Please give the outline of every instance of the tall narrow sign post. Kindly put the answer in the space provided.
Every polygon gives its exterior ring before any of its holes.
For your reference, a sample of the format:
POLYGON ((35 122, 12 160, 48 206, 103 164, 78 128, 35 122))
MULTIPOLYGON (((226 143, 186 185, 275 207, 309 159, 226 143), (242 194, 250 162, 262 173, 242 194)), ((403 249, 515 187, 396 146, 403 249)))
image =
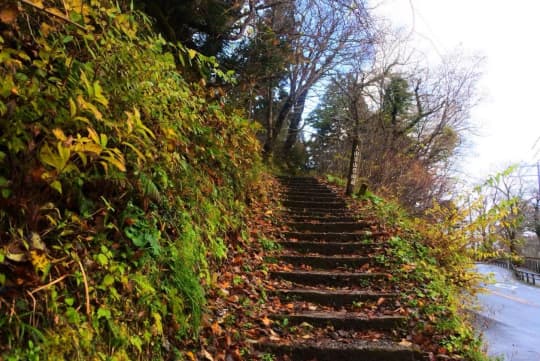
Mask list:
POLYGON ((353 145, 351 155, 349 171, 348 179, 347 180, 346 195, 351 195, 356 185, 358 176, 358 168, 360 160, 360 149, 357 138, 353 141, 353 145))

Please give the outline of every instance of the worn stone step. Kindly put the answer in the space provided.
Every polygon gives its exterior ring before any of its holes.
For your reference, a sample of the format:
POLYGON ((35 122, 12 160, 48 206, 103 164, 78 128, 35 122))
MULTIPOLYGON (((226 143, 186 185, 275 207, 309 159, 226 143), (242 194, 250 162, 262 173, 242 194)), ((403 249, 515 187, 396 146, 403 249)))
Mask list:
POLYGON ((331 195, 336 195, 336 193, 329 188, 323 185, 284 185, 282 188, 282 192, 289 194, 304 194, 308 193, 312 194, 331 195))
POLYGON ((282 241, 278 243, 284 248, 300 253, 315 253, 325 255, 340 255, 365 254, 376 251, 381 245, 371 241, 359 242, 331 242, 309 241, 282 241))
POLYGON ((321 184, 317 179, 313 178, 291 178, 287 179, 280 179, 279 183, 280 182, 282 184, 321 184))
POLYGON ((296 178, 298 177, 294 177, 290 178, 280 178, 279 181, 281 184, 296 183, 314 183, 321 184, 321 182, 319 182, 319 180, 313 177, 302 177, 296 178))
POLYGON ((285 224, 288 228, 297 231, 305 231, 318 233, 341 232, 352 232, 364 230, 368 229, 372 224, 371 222, 361 221, 354 222, 334 223, 327 222, 323 223, 305 222, 289 222, 285 224))
POLYGON ((300 301, 312 302, 320 305, 331 306, 338 308, 351 305, 355 302, 376 301, 381 298, 390 299, 397 297, 397 293, 348 290, 318 290, 299 288, 294 288, 292 289, 279 289, 268 292, 272 296, 276 296, 283 300, 300 301))
POLYGON ((370 263, 371 258, 360 256, 347 256, 307 255, 281 255, 276 258, 281 261, 298 267, 302 265, 309 266, 316 269, 326 269, 324 270, 333 269, 338 267, 353 268, 359 268, 368 263, 370 263))
POLYGON ((352 216, 352 212, 344 206, 337 205, 337 204, 333 206, 327 203, 327 207, 313 207, 291 206, 286 206, 282 208, 282 209, 290 214, 299 215, 304 215, 309 214, 315 216, 352 216))
POLYGON ((351 217, 353 216, 350 210, 342 208, 336 209, 327 209, 329 208, 321 209, 316 209, 310 208, 312 209, 293 209, 295 210, 288 209, 284 209, 282 212, 285 217, 306 217, 313 218, 336 217, 351 217))
POLYGON ((343 198, 339 194, 326 187, 322 186, 300 186, 296 187, 283 187, 280 191, 281 199, 286 198, 290 196, 303 197, 317 196, 324 197, 338 197, 343 198))
POLYGON ((301 182, 312 183, 310 182, 320 183, 319 180, 314 177, 309 177, 305 176, 307 177, 294 177, 284 178, 286 177, 279 178, 280 183, 303 183, 301 182))
POLYGON ((363 314, 351 312, 306 312, 291 314, 276 314, 271 316, 273 319, 281 321, 287 319, 290 325, 298 325, 305 322, 315 327, 322 328, 327 326, 331 326, 336 330, 354 330, 359 331, 368 330, 390 330, 398 328, 405 322, 406 318, 402 316, 387 316, 367 317, 363 314))
POLYGON ((331 189, 324 185, 320 184, 291 184, 287 185, 282 185, 283 189, 288 193, 294 193, 292 192, 299 193, 326 194, 337 194, 331 189))
POLYGON ((346 208, 346 204, 343 200, 331 201, 299 201, 283 200, 282 205, 290 209, 294 209, 298 208, 300 209, 321 208, 331 208, 333 209, 346 208))
POLYGON ((361 241, 375 238, 381 235, 383 233, 379 232, 363 231, 365 232, 357 232, 353 233, 349 232, 336 233, 332 232, 315 233, 315 232, 310 233, 304 232, 280 232, 281 236, 287 240, 310 241, 315 241, 317 240, 331 242, 348 242, 361 241))
POLYGON ((281 194, 290 195, 294 194, 298 196, 311 195, 332 196, 336 196, 339 194, 327 187, 316 187, 300 186, 295 187, 284 187, 281 192, 281 194))
POLYGON ((292 201, 309 201, 322 202, 343 201, 342 197, 332 194, 313 194, 299 195, 295 193, 291 193, 289 194, 284 194, 282 195, 285 200, 292 201))
POLYGON ((339 223, 358 222, 359 218, 352 216, 321 216, 311 215, 313 216, 307 215, 295 215, 289 214, 286 220, 294 222, 298 222, 300 223, 304 222, 321 223, 339 223))
POLYGON ((312 181, 301 181, 297 182, 280 182, 283 187, 292 188, 310 187, 311 188, 329 188, 324 184, 322 184, 316 181, 310 182, 312 181))
POLYGON ((279 183, 299 182, 314 182, 319 183, 319 182, 315 177, 305 176, 277 176, 276 178, 281 182, 279 183))
POLYGON ((388 277, 383 273, 362 273, 344 272, 312 271, 271 271, 270 276, 276 279, 280 279, 296 283, 297 284, 314 286, 316 285, 320 285, 336 287, 357 286, 367 286, 375 280, 380 281, 388 277))
POLYGON ((421 361, 426 359, 422 353, 415 347, 403 346, 396 342, 379 340, 374 341, 368 340, 353 339, 342 342, 338 340, 317 338, 319 339, 309 340, 302 339, 295 341, 284 343, 278 343, 270 341, 264 341, 256 345, 259 350, 275 354, 280 361, 286 357, 291 361, 311 361, 315 360, 320 361, 421 361))
POLYGON ((319 188, 324 191, 320 193, 310 191, 306 191, 303 187, 301 190, 299 189, 292 190, 288 189, 282 189, 279 194, 285 198, 290 197, 309 198, 313 197, 328 198, 333 197, 343 199, 342 195, 335 192, 328 188, 319 188))
POLYGON ((281 180, 283 179, 287 180, 288 179, 316 179, 314 176, 310 175, 297 175, 283 174, 279 174, 275 176, 275 177, 281 180))

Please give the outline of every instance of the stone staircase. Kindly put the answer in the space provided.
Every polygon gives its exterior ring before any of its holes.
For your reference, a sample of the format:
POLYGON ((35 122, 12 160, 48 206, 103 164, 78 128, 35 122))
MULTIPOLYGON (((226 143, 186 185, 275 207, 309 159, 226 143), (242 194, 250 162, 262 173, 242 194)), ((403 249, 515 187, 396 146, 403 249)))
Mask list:
POLYGON ((301 177, 281 177, 280 181, 283 187, 282 204, 286 208, 282 215, 284 231, 277 235, 283 250, 276 256, 277 266, 270 275, 280 286, 268 291, 270 301, 274 298, 289 306, 269 316, 279 326, 284 338, 264 341, 259 346, 263 349, 276 355, 276 360, 335 361, 396 361, 423 360, 422 353, 405 342, 400 342, 403 335, 401 328, 407 323, 405 317, 394 310, 399 308, 398 293, 388 280, 388 273, 376 263, 376 257, 384 248, 383 235, 371 221, 359 219, 349 211, 343 198, 328 187, 313 178, 301 177), (303 327, 312 328, 309 335, 287 335, 288 329, 292 333, 303 327))

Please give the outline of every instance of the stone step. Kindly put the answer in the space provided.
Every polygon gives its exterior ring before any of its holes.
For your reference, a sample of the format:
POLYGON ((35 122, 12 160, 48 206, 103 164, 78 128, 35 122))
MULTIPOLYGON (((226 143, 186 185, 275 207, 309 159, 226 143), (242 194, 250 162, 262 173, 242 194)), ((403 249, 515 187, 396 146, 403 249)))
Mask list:
POLYGON ((287 220, 294 222, 302 222, 323 223, 342 223, 357 222, 360 220, 356 217, 352 216, 325 216, 327 217, 321 216, 297 215, 288 215, 287 220))
POLYGON ((310 208, 312 209, 293 209, 295 210, 287 209, 283 210, 282 214, 283 213, 285 217, 306 217, 313 218, 336 217, 352 217, 351 211, 345 208, 334 209, 322 208, 324 209, 317 208, 319 209, 310 208))
POLYGON ((313 201, 317 202, 338 201, 343 201, 343 199, 337 195, 331 194, 313 194, 299 195, 295 193, 292 193, 288 194, 283 194, 283 199, 290 201, 313 201))
POLYGON ((300 301, 312 302, 321 305, 330 306, 338 308, 351 305, 355 302, 376 301, 381 298, 392 299, 397 297, 397 293, 346 290, 318 290, 299 288, 294 288, 292 289, 280 289, 269 291, 270 296, 276 296, 283 300, 300 301))
POLYGON ((296 179, 317 179, 313 176, 307 175, 285 175, 281 174, 283 175, 276 175, 275 177, 281 180, 296 179))
POLYGON ((308 193, 317 194, 321 193, 332 194, 336 194, 336 192, 330 188, 324 185, 320 184, 285 184, 281 187, 288 193, 308 193))
POLYGON ((336 192, 329 188, 325 187, 315 187, 311 186, 309 187, 299 186, 297 187, 284 187, 280 194, 290 195, 305 196, 313 195, 330 196, 340 196, 336 192))
POLYGON ((319 182, 316 178, 307 176, 292 177, 290 176, 277 176, 278 179, 280 183, 300 183, 304 182, 309 183, 319 183, 319 182))
POLYGON ((313 340, 300 339, 296 341, 280 343, 269 341, 264 341, 257 344, 257 348, 262 351, 269 352, 278 356, 278 360, 286 359, 292 361, 311 361, 315 360, 320 361, 422 361, 427 359, 416 347, 404 346, 392 341, 374 340, 349 339, 345 342, 331 339, 322 339, 318 338, 313 340))
POLYGON ((279 182, 282 183, 313 183, 322 184, 317 178, 313 177, 292 177, 288 178, 279 178, 279 182))
POLYGON ((282 205, 290 209, 302 209, 321 208, 326 209, 324 208, 339 209, 339 208, 346 209, 346 203, 340 200, 334 201, 299 201, 283 200, 282 205))
POLYGON ((313 286, 318 285, 337 287, 358 286, 365 287, 375 280, 380 281, 386 278, 388 276, 383 273, 364 273, 342 272, 309 271, 273 271, 269 274, 274 278, 289 281, 297 284, 313 286))
POLYGON ((283 241, 278 243, 284 248, 300 253, 315 253, 325 255, 340 255, 365 254, 376 251, 381 245, 370 241, 366 242, 340 242, 300 241, 296 242, 292 241, 283 241))
POLYGON ((356 222, 331 223, 329 222, 322 223, 306 222, 289 222, 285 224, 288 228, 297 231, 305 231, 318 233, 341 232, 352 232, 364 230, 369 229, 372 223, 364 221, 358 221, 356 222))
POLYGON ((334 194, 339 194, 343 193, 338 189, 336 189, 326 186, 328 185, 318 183, 316 184, 305 183, 303 184, 299 183, 295 184, 292 183, 288 184, 281 184, 281 185, 278 189, 282 191, 285 190, 295 190, 299 193, 307 193, 314 189, 328 191, 334 194))
POLYGON ((370 263, 371 258, 360 256, 336 256, 304 255, 281 255, 276 258, 283 262, 299 267, 303 265, 318 269, 322 269, 327 270, 342 267, 354 269, 355 268, 359 268, 368 263, 370 263))
POLYGON ((309 241, 313 241, 342 242, 350 242, 361 241, 375 238, 381 235, 381 232, 377 232, 365 231, 366 232, 344 233, 332 233, 334 232, 319 233, 311 232, 313 233, 295 232, 280 232, 281 236, 288 240, 309 241))
POLYGON ((402 316, 387 316, 367 317, 363 314, 352 312, 304 312, 293 314, 275 314, 270 317, 280 321, 287 319, 289 324, 294 325, 298 325, 305 322, 315 327, 320 328, 331 326, 336 330, 354 330, 358 331, 371 330, 390 330, 398 328, 404 324, 406 318, 402 316))
POLYGON ((319 189, 331 189, 326 186, 326 185, 315 182, 281 182, 281 186, 285 188, 292 189, 298 189, 300 190, 306 187, 308 188, 319 189))
POLYGON ((275 320, 287 320, 290 325, 310 324, 319 329, 331 327, 320 332, 326 334, 316 339, 284 338, 282 343, 275 339, 259 342, 256 348, 276 354, 276 360, 305 361, 417 361, 425 359, 418 349, 391 341, 395 330, 405 323, 405 318, 401 316, 374 315, 359 312, 356 302, 369 302, 373 304, 398 297, 398 293, 388 292, 387 274, 337 271, 339 267, 358 269, 372 261, 369 255, 381 250, 385 245, 372 241, 376 237, 382 236, 383 232, 372 232, 369 228, 373 223, 358 218, 347 208, 346 203, 340 192, 336 191, 312 177, 296 177, 278 176, 281 186, 280 193, 284 210, 279 214, 288 230, 277 235, 285 241, 279 242, 284 249, 277 259, 297 267, 306 266, 311 270, 270 271, 271 278, 292 282, 294 288, 268 290, 269 297, 278 297, 283 301, 313 303, 309 311, 304 307, 296 309, 296 313, 268 315, 275 320), (382 338, 374 341, 359 339, 357 334, 367 330, 379 332, 382 338), (318 304, 338 308, 351 306, 348 311, 322 311, 318 304), (371 288, 371 291, 359 291, 355 289, 371 288), (386 291, 378 293, 377 289, 386 291))

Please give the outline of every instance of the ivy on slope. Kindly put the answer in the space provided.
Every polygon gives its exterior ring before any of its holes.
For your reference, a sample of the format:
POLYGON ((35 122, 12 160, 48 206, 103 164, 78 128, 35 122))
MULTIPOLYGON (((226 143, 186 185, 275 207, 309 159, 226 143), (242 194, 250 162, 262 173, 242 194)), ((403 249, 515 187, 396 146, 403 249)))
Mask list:
POLYGON ((228 76, 216 68, 216 62, 180 45, 169 44, 150 30, 150 22, 140 13, 119 8, 111 2, 66 0, 59 2, 33 2, 50 7, 47 12, 69 18, 64 22, 31 7, 10 9, 12 17, 3 16, 5 31, 0 34, 0 359, 13 360, 83 360, 174 359, 180 340, 197 335, 205 300, 205 291, 213 282, 212 266, 226 255, 227 243, 243 234, 242 217, 260 166, 254 128, 237 111, 228 109, 216 98, 220 90, 192 80, 193 74, 214 72, 226 82, 228 76))

